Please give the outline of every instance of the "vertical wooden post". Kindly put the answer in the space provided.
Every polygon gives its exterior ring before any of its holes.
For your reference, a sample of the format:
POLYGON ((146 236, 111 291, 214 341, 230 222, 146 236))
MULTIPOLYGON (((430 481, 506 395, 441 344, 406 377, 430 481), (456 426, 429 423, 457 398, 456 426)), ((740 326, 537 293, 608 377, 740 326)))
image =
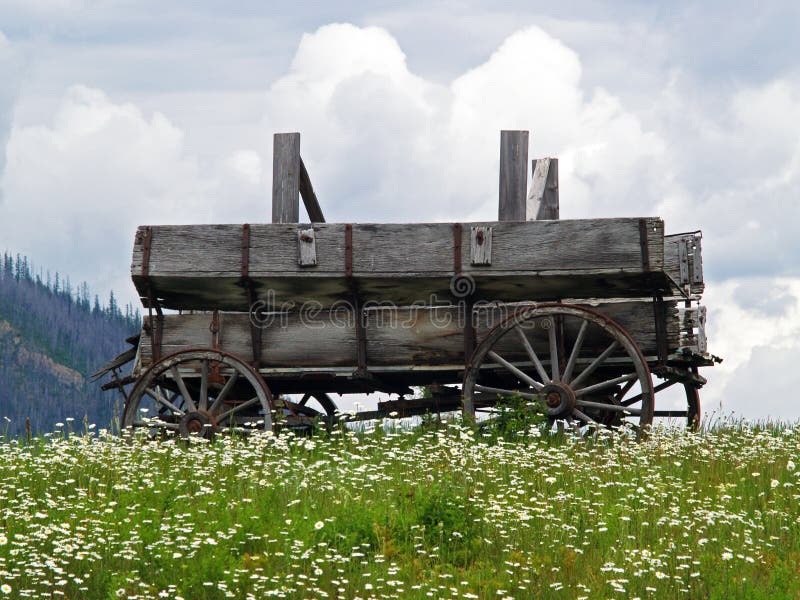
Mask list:
POLYGON ((499 192, 499 221, 526 221, 527 180, 528 150, 529 131, 507 131, 503 130, 501 134, 499 192))
POLYGON ((543 158, 532 160, 532 176, 531 187, 527 197, 526 216, 527 220, 556 220, 560 218, 558 176, 558 158, 543 158))
POLYGON ((300 162, 300 133, 280 133, 274 135, 273 168, 272 201, 272 223, 299 223, 299 190, 300 162))

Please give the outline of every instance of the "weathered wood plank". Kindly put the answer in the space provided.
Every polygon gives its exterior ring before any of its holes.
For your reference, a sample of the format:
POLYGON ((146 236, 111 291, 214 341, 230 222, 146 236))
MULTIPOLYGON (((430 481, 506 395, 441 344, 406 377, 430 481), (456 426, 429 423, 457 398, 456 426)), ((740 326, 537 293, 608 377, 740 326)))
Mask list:
POLYGON ((499 221, 526 221, 525 211, 526 207, 527 183, 528 147, 529 131, 501 131, 499 194, 499 221))
POLYGON ((559 200, 558 175, 558 158, 543 158, 532 160, 532 180, 526 203, 526 220, 558 220, 560 215, 559 200))
POLYGON ((668 235, 664 237, 664 271, 690 296, 698 298, 702 295, 704 288, 702 261, 702 249, 701 242, 702 234, 698 232, 685 233, 668 235))
MULTIPOLYGON (((466 317, 463 306, 415 307, 389 308, 373 305, 366 305, 364 324, 367 340, 367 364, 371 369, 405 365, 417 370, 434 369, 441 365, 464 365, 463 323, 466 317)), ((349 306, 342 304, 335 309, 274 314, 262 321, 262 368, 318 368, 355 367, 357 363, 357 345, 354 313, 349 306)), ((656 354, 656 336, 651 300, 607 303, 592 306, 623 326, 637 342, 646 356, 656 354)), ((210 314, 165 315, 162 352, 167 353, 190 347, 211 345, 210 314)), ((246 358, 252 356, 249 315, 245 313, 221 313, 219 320, 219 341, 222 349, 246 358)), ((473 315, 478 341, 493 327, 506 318, 520 306, 489 306, 478 304, 473 315)), ((667 302, 667 343, 672 352, 678 347, 680 334, 679 314, 675 302, 667 302)), ((498 351, 509 360, 526 360, 526 353, 512 336, 498 347, 498 351)), ((600 352, 608 345, 608 340, 591 329, 583 345, 587 354, 600 352)), ((149 336, 143 336, 140 351, 142 365, 147 367, 153 359, 149 336)), ((547 354, 546 335, 539 340, 532 336, 531 341, 542 356, 547 354)), ((574 338, 580 324, 567 322, 567 332, 574 338)))
POLYGON ((272 223, 297 223, 299 219, 299 187, 300 165, 300 133, 280 133, 274 135, 273 156, 272 211, 272 223))
MULTIPOLYGON (((650 273, 643 270, 639 219, 602 219, 551 221, 468 223, 465 227, 492 227, 491 265, 464 265, 464 274, 475 278, 478 299, 506 301, 537 300, 565 297, 643 297, 665 287, 663 224, 658 218, 645 219, 650 273)), ((132 259, 132 278, 144 298, 148 282, 167 308, 247 310, 246 295, 239 282, 241 271, 241 225, 234 225, 152 226, 149 278, 142 278, 143 236, 137 236, 132 259)), ((452 224, 353 224, 353 277, 366 298, 406 303, 424 302, 434 293, 441 298, 449 298, 455 248, 452 224)), ((345 276, 345 224, 316 224, 299 227, 314 230, 318 266, 311 268, 298 266, 297 225, 287 224, 250 225, 249 275, 262 299, 271 290, 279 302, 317 300, 324 305, 349 297, 350 284, 345 276)), ((471 236, 461 237, 461 256, 471 256, 471 236)))
POLYGON ((492 261, 492 227, 486 226, 475 226, 471 228, 471 245, 470 249, 471 265, 491 265, 492 261))
POLYGON ((304 229, 299 229, 297 233, 298 243, 298 262, 299 266, 304 267, 316 266, 317 262, 315 235, 313 227, 304 229))
POLYGON ((300 167, 298 186, 300 194, 303 200, 309 219, 312 223, 324 223, 325 219, 320 205, 312 185, 310 177, 301 155, 298 163, 300 167))

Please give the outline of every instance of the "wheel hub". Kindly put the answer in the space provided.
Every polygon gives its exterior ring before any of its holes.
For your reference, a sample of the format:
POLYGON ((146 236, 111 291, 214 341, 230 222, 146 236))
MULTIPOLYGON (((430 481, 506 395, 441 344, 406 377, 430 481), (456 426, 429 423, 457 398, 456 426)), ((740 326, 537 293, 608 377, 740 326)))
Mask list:
POLYGON ((558 382, 551 382, 540 391, 544 398, 548 416, 556 418, 572 414, 572 412, 576 405, 576 398, 574 392, 568 385, 558 382))
POLYGON ((216 427, 216 423, 212 415, 206 411, 191 411, 183 415, 179 422, 179 430, 182 437, 187 437, 194 435, 208 439, 213 437, 216 427))

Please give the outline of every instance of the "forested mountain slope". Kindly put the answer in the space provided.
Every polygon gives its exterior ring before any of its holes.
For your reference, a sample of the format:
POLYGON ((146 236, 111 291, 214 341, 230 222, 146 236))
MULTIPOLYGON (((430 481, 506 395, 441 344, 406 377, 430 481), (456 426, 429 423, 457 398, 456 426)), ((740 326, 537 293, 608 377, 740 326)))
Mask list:
POLYGON ((86 283, 73 290, 69 280, 61 281, 58 274, 51 280, 50 276, 34 275, 26 257, 4 255, 0 275, 0 434, 7 428, 11 434, 23 432, 26 418, 30 418, 33 432, 51 431, 56 423, 74 417, 73 427, 78 427, 85 416, 100 427, 107 427, 110 423, 118 394, 101 392, 99 384, 89 381, 88 375, 127 347, 124 339, 139 329, 139 314, 128 306, 123 313, 111 293, 107 305, 101 305, 97 296, 91 301, 86 283))

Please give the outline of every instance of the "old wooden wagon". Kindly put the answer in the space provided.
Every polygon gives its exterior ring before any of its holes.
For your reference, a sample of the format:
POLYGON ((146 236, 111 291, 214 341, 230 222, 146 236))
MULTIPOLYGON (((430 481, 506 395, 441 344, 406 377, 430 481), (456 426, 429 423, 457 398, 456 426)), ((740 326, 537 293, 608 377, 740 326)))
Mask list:
POLYGON ((210 436, 216 432, 266 430, 279 426, 296 428, 340 418, 333 395, 384 392, 376 410, 357 412, 347 418, 368 419, 462 410, 470 418, 514 397, 540 404, 552 421, 567 421, 578 427, 591 424, 647 426, 656 417, 682 417, 695 426, 700 418, 699 388, 706 382, 697 370, 714 362, 706 347, 700 231, 665 236, 663 221, 657 217, 559 220, 557 159, 533 160, 533 178, 528 190, 528 132, 504 131, 501 135, 499 220, 463 223, 369 224, 325 223, 300 152, 300 134, 276 134, 274 142, 273 211, 271 224, 139 226, 133 247, 132 276, 146 311, 141 334, 129 340, 134 346, 95 374, 113 376, 104 387, 119 389, 126 398, 122 426, 210 436), (656 393, 674 385, 683 386, 687 405, 677 410, 656 408, 656 393), (304 201, 310 222, 299 223, 299 197, 304 201), (425 386, 425 397, 416 397, 413 388, 425 386), (133 370, 126 376, 120 371, 131 362, 133 370))

